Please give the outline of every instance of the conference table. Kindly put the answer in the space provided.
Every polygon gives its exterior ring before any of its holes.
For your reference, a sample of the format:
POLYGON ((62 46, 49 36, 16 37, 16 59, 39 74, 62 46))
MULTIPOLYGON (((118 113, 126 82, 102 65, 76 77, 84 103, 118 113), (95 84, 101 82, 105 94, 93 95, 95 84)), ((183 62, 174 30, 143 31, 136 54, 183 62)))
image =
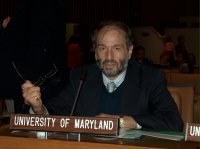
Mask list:
POLYGON ((105 148, 114 149, 144 149, 148 148, 153 149, 159 149, 163 148, 170 149, 198 149, 199 147, 199 143, 197 142, 185 142, 184 140, 180 141, 174 141, 156 138, 150 137, 145 136, 140 139, 125 139, 100 137, 96 136, 88 135, 81 134, 79 139, 81 139, 78 141, 72 137, 71 140, 66 140, 66 133, 60 133, 62 132, 57 133, 55 132, 49 134, 51 135, 48 135, 48 139, 38 139, 36 135, 35 131, 10 130, 9 125, 10 124, 2 124, 4 125, 0 125, 0 148, 3 149, 55 149, 63 148, 76 149, 107 149, 105 148))

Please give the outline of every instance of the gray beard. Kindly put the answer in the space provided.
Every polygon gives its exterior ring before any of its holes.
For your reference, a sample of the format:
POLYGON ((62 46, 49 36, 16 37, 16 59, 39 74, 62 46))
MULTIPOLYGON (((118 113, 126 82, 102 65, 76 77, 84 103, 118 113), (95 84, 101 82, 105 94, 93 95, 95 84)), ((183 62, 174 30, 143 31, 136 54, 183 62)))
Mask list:
POLYGON ((114 71, 110 69, 111 70, 105 70, 103 67, 104 64, 110 62, 108 63, 113 63, 117 64, 117 62, 113 60, 105 60, 103 63, 103 65, 101 65, 101 59, 97 59, 96 62, 101 71, 108 77, 116 77, 126 69, 128 65, 128 61, 127 59, 121 60, 120 61, 119 65, 117 65, 117 69, 118 70, 114 71))

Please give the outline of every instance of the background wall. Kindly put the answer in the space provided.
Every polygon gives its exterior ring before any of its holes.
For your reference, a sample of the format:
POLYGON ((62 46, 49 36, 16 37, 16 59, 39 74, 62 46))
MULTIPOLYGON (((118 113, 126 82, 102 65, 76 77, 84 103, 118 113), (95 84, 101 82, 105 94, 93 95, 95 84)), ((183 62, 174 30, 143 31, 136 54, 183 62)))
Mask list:
POLYGON ((175 45, 177 44, 177 37, 180 35, 184 35, 186 38, 186 47, 189 53, 192 52, 196 57, 196 62, 198 65, 199 59, 199 28, 167 28, 166 30, 166 34, 170 36, 171 38, 172 36, 172 40, 175 45))
POLYGON ((146 26, 148 27, 136 27, 132 28, 132 29, 134 36, 136 44, 142 45, 145 49, 146 53, 146 57, 147 57, 153 61, 154 63, 159 64, 160 60, 159 62, 160 53, 162 48, 162 41, 152 30, 150 26, 146 26))
MULTIPOLYGON (((146 26, 148 27, 136 27, 132 28, 132 29, 135 39, 136 44, 139 44, 144 46, 146 50, 146 56, 151 59, 154 63, 159 63, 159 59, 161 51, 163 46, 162 41, 158 35, 154 33, 150 26, 146 26)), ((175 46, 177 43, 177 37, 180 35, 184 35, 186 38, 186 46, 189 53, 191 52, 195 54, 196 58, 196 62, 198 65, 199 59, 199 28, 166 28, 165 34, 170 36, 171 37, 174 44, 175 46)))

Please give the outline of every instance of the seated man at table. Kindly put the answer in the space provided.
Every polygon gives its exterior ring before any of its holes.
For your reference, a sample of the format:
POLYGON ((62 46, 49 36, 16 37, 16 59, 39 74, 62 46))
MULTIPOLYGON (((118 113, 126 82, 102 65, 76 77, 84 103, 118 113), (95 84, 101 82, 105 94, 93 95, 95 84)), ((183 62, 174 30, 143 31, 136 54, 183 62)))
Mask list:
POLYGON ((169 92, 167 90, 165 84, 163 73, 159 70, 151 66, 141 65, 134 60, 130 60, 133 48, 131 32, 130 28, 123 23, 115 21, 107 21, 101 23, 94 31, 92 37, 92 47, 95 52, 96 63, 92 65, 86 66, 81 68, 77 68, 71 71, 70 82, 62 92, 56 97, 52 99, 45 105, 43 105, 41 97, 40 88, 33 85, 30 81, 26 81, 22 86, 22 90, 25 104, 30 105, 33 113, 38 114, 65 115, 69 116, 72 111, 75 98, 80 83, 80 78, 83 70, 87 72, 87 76, 84 76, 84 82, 80 91, 76 106, 73 115, 76 116, 85 116, 120 117, 123 123, 122 127, 153 130, 161 130, 182 131, 182 121, 177 107, 169 92), (110 82, 112 85, 109 87, 110 82))

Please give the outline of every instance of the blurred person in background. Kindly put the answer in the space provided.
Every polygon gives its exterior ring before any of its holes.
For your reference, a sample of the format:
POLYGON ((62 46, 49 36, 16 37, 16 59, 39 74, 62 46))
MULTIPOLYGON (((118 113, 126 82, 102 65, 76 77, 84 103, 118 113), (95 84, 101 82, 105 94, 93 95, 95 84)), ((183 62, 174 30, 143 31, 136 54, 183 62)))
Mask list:
POLYGON ((162 51, 160 55, 160 64, 166 64, 170 66, 171 67, 175 67, 176 65, 176 52, 175 47, 172 41, 170 36, 164 36, 163 39, 163 47, 162 51))
POLYGON ((69 39, 66 50, 67 50, 67 67, 71 69, 72 68, 74 68, 80 66, 82 63, 82 52, 80 44, 80 37, 77 35, 72 35, 69 39))
POLYGON ((192 53, 188 53, 186 61, 188 65, 189 73, 194 73, 194 66, 196 63, 196 59, 194 54, 192 53))
POLYGON ((184 59, 187 59, 188 51, 185 44, 186 43, 186 39, 184 35, 179 35, 177 39, 178 44, 177 44, 175 48, 176 50, 176 54, 181 53, 183 53, 184 59))
POLYGON ((133 52, 133 59, 135 59, 138 63, 145 64, 153 64, 153 62, 146 57, 145 52, 145 48, 143 46, 139 45, 138 45, 134 47, 133 52))

